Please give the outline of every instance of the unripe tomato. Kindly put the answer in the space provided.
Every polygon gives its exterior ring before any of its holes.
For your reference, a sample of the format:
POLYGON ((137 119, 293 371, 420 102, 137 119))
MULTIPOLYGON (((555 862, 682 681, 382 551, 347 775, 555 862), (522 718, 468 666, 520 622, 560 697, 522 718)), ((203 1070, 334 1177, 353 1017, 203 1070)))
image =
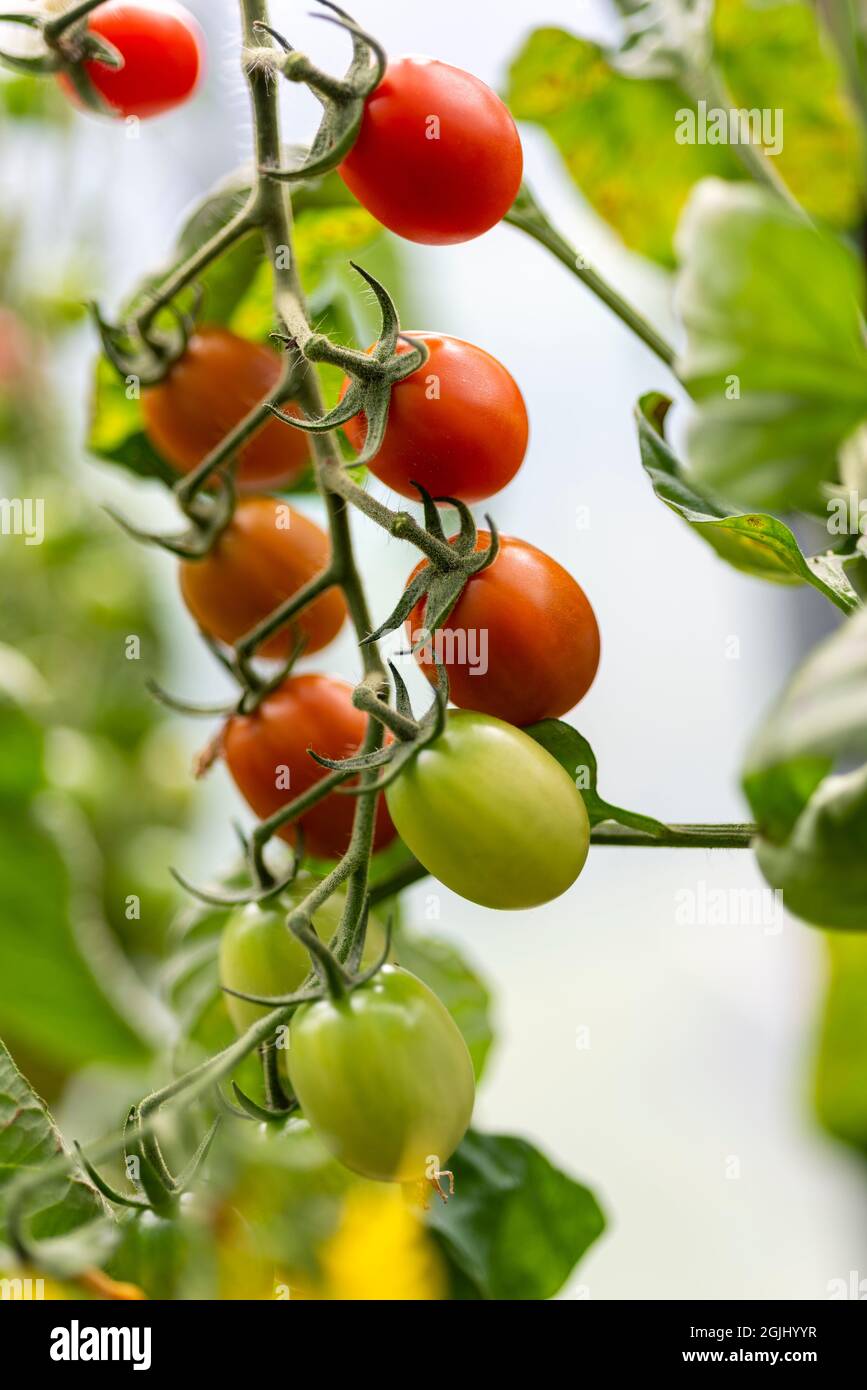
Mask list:
MULTIPOLYGON (((251 410, 273 390, 282 369, 280 356, 271 348, 245 339, 219 326, 203 326, 191 337, 184 355, 176 362, 162 382, 142 392, 142 409, 147 435, 158 452, 176 469, 186 474, 196 467, 251 410)), ((239 450, 237 478, 241 487, 262 487, 292 484, 311 462, 307 436, 271 416, 239 450)), ((282 408, 295 416, 301 412, 289 401, 282 408)))
POLYGON ((443 734, 420 751, 385 792, 392 819, 408 848, 431 874, 462 897, 492 909, 524 909, 544 904, 565 892, 579 876, 588 854, 590 827, 582 796, 566 771, 546 750, 519 729, 481 713, 458 711, 449 713, 443 734))
MULTIPOLYGON (((146 5, 111 3, 101 6, 87 17, 88 29, 111 43, 123 57, 124 65, 117 70, 97 61, 88 62, 85 66, 90 82, 106 103, 120 116, 146 118, 158 115, 184 103, 198 87, 204 65, 204 35, 192 14, 182 6, 165 0, 146 5)), ((61 72, 59 82, 78 105, 79 99, 68 77, 61 72)))
MULTIPOLYGON (((255 713, 230 717, 223 734, 223 755, 238 788, 259 819, 265 819, 328 774, 308 755, 311 749, 328 758, 341 759, 357 752, 366 733, 367 717, 352 704, 352 687, 344 681, 316 673, 290 677, 263 701, 255 713)), ((348 846, 356 805, 356 798, 333 792, 299 818, 307 851, 316 856, 328 858, 341 856, 348 846)), ((383 848, 396 834, 383 799, 377 809, 374 849, 383 848)), ((296 833, 292 825, 282 828, 280 835, 292 844, 296 833)))
POLYGON ((458 1028, 440 1000, 415 975, 387 965, 373 979, 338 1001, 326 999, 301 1007, 292 1018, 287 1060, 291 1085, 314 1132, 345 1166, 367 1178, 389 1181, 410 1181, 424 1177, 431 1166, 443 1169, 469 1126, 474 1102, 474 1075, 469 1053, 458 1028))
MULTIPOLYGON (((286 925, 287 914, 305 898, 317 883, 312 875, 304 873, 299 876, 277 902, 261 906, 253 903, 233 911, 221 934, 219 957, 220 985, 246 993, 267 996, 280 996, 296 992, 311 969, 311 958, 306 948, 286 925)), ((314 914, 313 926, 323 941, 328 942, 339 927, 346 896, 343 890, 332 895, 314 914)), ((236 1031, 241 1034, 270 1010, 227 993, 225 999, 228 1012, 236 1031)), ((380 924, 372 916, 368 923, 363 964, 373 964, 383 948, 384 935, 380 924)))
MULTIPOLYGON (((471 504, 497 493, 517 474, 527 450, 529 427, 525 404, 518 386, 505 367, 485 351, 459 339, 432 333, 413 333, 408 336, 424 341, 431 356, 423 367, 393 387, 385 439, 369 467, 378 479, 401 495, 418 500, 419 494, 412 484, 418 482, 435 497, 451 496, 471 504)), ((361 450, 367 432, 364 416, 357 416, 344 427, 354 448, 361 450)), ((411 349, 400 341, 397 351, 403 355, 411 349)), ((349 388, 346 380, 341 395, 349 388)))
MULTIPOLYGON (((328 566, 331 551, 328 536, 318 525, 283 502, 269 497, 256 496, 240 499, 232 520, 204 559, 180 562, 180 589, 188 609, 204 632, 229 644, 236 642, 328 566)), ((312 653, 327 645, 339 631, 346 617, 346 606, 339 589, 333 588, 320 595, 290 626, 279 631, 264 643, 257 654, 274 659, 288 659, 300 633, 307 637, 306 653, 312 653)))
POLYGON ((513 118, 501 99, 477 77, 442 62, 407 56, 390 62, 382 81, 367 102, 359 137, 338 171, 363 206, 387 228, 414 242, 443 245, 465 242, 489 230, 506 214, 518 193, 524 168, 521 143, 513 118))
MULTIPOLYGON (((567 713, 583 698, 595 678, 600 656, 600 637, 594 612, 582 588, 558 562, 523 540, 501 536, 499 553, 491 565, 470 578, 445 625, 416 656, 431 683, 436 681, 435 657, 448 670, 451 699, 457 706, 486 713, 520 726, 567 713)), ((405 626, 414 641, 425 629, 423 600, 412 612, 405 626)), ((487 549, 491 536, 479 530, 476 549, 487 549)), ((422 560, 410 576, 410 581, 427 562, 422 560)))

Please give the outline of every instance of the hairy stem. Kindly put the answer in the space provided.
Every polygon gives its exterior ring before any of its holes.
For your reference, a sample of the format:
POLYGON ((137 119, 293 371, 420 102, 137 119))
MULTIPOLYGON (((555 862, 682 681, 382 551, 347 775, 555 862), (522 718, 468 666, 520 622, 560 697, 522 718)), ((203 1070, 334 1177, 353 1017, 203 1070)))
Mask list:
POLYGON ((506 216, 506 221, 532 237, 549 251, 617 316, 642 341, 673 371, 676 357, 675 350, 635 307, 627 301, 595 270, 587 264, 584 258, 553 225, 528 191, 524 188, 518 200, 506 216))

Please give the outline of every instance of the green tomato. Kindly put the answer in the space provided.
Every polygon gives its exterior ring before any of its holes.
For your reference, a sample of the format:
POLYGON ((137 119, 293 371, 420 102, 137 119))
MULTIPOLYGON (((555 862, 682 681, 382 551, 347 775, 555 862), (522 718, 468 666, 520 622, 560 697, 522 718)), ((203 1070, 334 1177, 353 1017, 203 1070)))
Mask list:
MULTIPOLYGON (((223 929, 219 953, 219 976, 221 985, 247 993, 268 996, 281 996, 296 992, 311 969, 309 952, 285 924, 288 912, 305 898, 317 881, 311 875, 301 874, 276 905, 250 904, 233 912, 223 929)), ((313 924, 320 937, 327 942, 338 928, 345 900, 345 891, 330 896, 314 915, 313 924)), ((269 1009, 225 993, 226 1005, 233 1025, 239 1034, 268 1013, 269 1009)), ((384 934, 380 923, 370 918, 364 958, 365 964, 373 964, 383 946, 384 934)))
POLYGON ((565 892, 581 873, 589 849, 590 826, 583 799, 569 775, 545 749, 520 730, 496 718, 471 711, 449 711, 444 732, 416 756, 385 793, 390 814, 405 844, 432 875, 464 898, 494 909, 525 909, 545 903, 565 892))
POLYGON ((373 979, 338 1000, 324 999, 300 1008, 291 1020, 288 1058, 289 1078, 307 1120, 332 1153, 347 1167, 365 1177, 385 1181, 412 1181, 444 1167, 469 1126, 474 1102, 474 1077, 469 1051, 456 1025, 440 1000, 415 975, 387 965, 373 979))

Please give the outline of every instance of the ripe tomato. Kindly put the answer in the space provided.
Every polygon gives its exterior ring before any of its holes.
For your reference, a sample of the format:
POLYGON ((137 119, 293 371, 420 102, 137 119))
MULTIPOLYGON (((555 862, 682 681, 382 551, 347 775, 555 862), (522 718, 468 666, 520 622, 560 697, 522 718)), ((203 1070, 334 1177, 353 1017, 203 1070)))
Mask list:
MULTIPOLYGON (((142 392, 142 409, 146 432, 153 445, 173 467, 186 474, 195 468, 248 413, 273 389, 281 371, 281 357, 270 348, 244 339, 219 326, 203 326, 190 339, 187 349, 162 382, 142 392)), ((310 461, 310 446, 304 434, 270 417, 239 451, 237 476, 241 487, 288 485, 304 472, 310 461)), ((301 412, 290 401, 282 407, 295 416, 301 412)))
MULTIPOLYGON (((285 924, 288 912, 302 901, 316 884, 316 878, 302 872, 276 904, 264 905, 250 904, 233 912, 226 923, 221 937, 219 955, 220 984, 250 994, 278 996, 297 991, 311 969, 311 958, 306 948, 285 924)), ((346 892, 337 892, 314 913, 313 926, 322 939, 327 943, 339 927, 346 892)), ((228 1014, 239 1035, 268 1012, 268 1008, 227 994, 225 998, 228 1014)), ((363 964, 373 965, 383 948, 384 934, 381 925, 371 916, 368 925, 363 964)))
MULTIPOLYGON (((257 816, 263 820, 326 776, 326 771, 309 756, 310 749, 335 760, 356 753, 364 737, 368 718, 352 704, 352 687, 347 682, 317 673, 290 677, 250 715, 235 715, 226 722, 223 738, 223 754, 236 785, 257 816)), ((333 792, 300 817, 306 849, 316 857, 340 857, 348 846, 357 799, 333 792)), ((384 801, 380 800, 377 813, 374 849, 382 848, 394 838, 395 832, 384 801)), ((296 836, 292 825, 279 832, 291 844, 296 836)))
POLYGON ((389 1181, 411 1181, 425 1176, 430 1166, 443 1169, 469 1126, 474 1102, 474 1075, 469 1053, 458 1028, 440 1000, 415 975, 387 965, 372 980, 338 1001, 326 999, 301 1007, 292 1018, 287 1061, 291 1085, 314 1132, 346 1167, 368 1178, 389 1181))
MULTIPOLYGON (((436 681, 435 656, 448 671, 451 699, 457 706, 486 713, 520 726, 567 713, 583 698, 595 678, 600 656, 600 638, 594 612, 581 587, 561 565, 535 547, 519 539, 501 537, 498 555, 490 566, 470 578, 446 624, 416 656, 431 683, 436 681)), ((423 600, 407 619, 407 630, 414 641, 425 628, 423 600)), ((488 532, 478 531, 477 549, 485 549, 491 540, 488 532)), ((410 577, 410 581, 427 562, 423 560, 410 577)))
POLYGON ((580 874, 588 854, 590 825, 582 797, 566 771, 547 751, 519 729, 481 713, 450 712, 441 737, 420 751, 385 792, 391 817, 406 845, 431 874, 462 897, 490 908, 519 909, 542 905, 566 891, 580 874))
MULTIPOLYGON (((397 384, 392 391, 385 440, 369 467, 378 479, 403 496, 418 500, 419 494, 411 483, 418 482, 434 496, 451 496, 472 504, 499 492, 517 473, 527 450, 529 427, 525 404, 518 386, 505 367, 485 351, 459 339, 431 333, 413 333, 408 336, 425 341, 431 354, 425 366, 397 384)), ((354 448, 361 450, 367 429, 364 416, 357 416, 344 427, 354 448)), ((403 355, 410 346, 400 341, 397 351, 403 355)), ((341 397, 350 386, 345 380, 341 397)))
MULTIPOLYGON (((121 116, 146 118, 158 115, 184 103, 198 87, 204 65, 204 36, 195 18, 184 7, 168 0, 146 5, 112 3, 101 6, 87 17, 87 28, 112 44, 124 58, 124 66, 115 70, 95 60, 84 65, 92 85, 108 105, 121 116)), ((59 80, 65 91, 78 103, 78 97, 68 77, 61 73, 59 80)))
POLYGON ((382 81, 367 102, 358 139, 338 170, 349 188, 367 210, 387 228, 414 242, 443 245, 465 242, 491 229, 509 210, 519 190, 523 169, 522 147, 514 120, 500 98, 477 77, 443 62, 407 57, 390 62, 382 81))
MULTIPOLYGON (((324 569, 329 561, 329 541, 324 531, 307 517, 274 498, 257 496, 241 499, 231 522, 207 556, 200 560, 180 562, 180 588, 187 608, 205 633, 231 644, 238 640, 324 569)), ((295 645, 297 633, 307 636, 306 652, 312 653, 327 645, 341 629, 347 610, 339 589, 329 589, 312 603, 290 628, 281 629, 258 650, 260 655, 275 659, 287 659, 295 645)))

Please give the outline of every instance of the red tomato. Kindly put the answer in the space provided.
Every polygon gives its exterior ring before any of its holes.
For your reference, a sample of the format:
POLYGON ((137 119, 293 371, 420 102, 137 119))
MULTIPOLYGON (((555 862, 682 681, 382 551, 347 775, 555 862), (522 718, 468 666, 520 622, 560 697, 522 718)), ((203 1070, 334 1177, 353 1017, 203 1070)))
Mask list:
MULTIPOLYGON (((180 587, 186 606, 204 632, 232 645, 329 565, 330 543, 324 530, 287 504, 272 498, 256 496, 241 499, 231 522, 205 559, 180 563, 180 587)), ((259 649, 258 655, 283 660, 291 654, 299 634, 307 636, 306 652, 312 653, 327 645, 337 634, 346 618, 346 606, 341 592, 335 587, 324 592, 298 617, 292 627, 281 629, 259 649)))
MULTIPOLYGON (((110 42, 124 58, 124 67, 114 70, 96 60, 84 66, 92 85, 108 105, 121 116, 146 118, 158 115, 184 103, 198 87, 204 64, 204 36, 196 20, 184 7, 169 0, 160 0, 158 4, 143 5, 114 3, 101 6, 87 17, 88 29, 110 42)), ((58 79, 66 92, 78 103, 79 99, 68 77, 61 72, 58 79)))
MULTIPOLYGON (((567 713, 583 698, 594 680, 600 657, 600 637, 594 613, 581 587, 560 564, 524 540, 502 537, 495 562, 469 580, 445 627, 417 657, 430 682, 436 681, 435 654, 448 671, 452 702, 458 706, 491 715, 519 726, 567 713)), ((415 639, 425 627, 423 604, 417 605, 407 621, 407 632, 415 639)), ((490 538, 487 532, 478 532, 477 549, 486 549, 490 538)), ((410 580, 427 563, 426 559, 413 571, 410 580)))
POLYGON ((499 97, 475 76, 439 61, 408 57, 389 62, 384 78, 368 100, 358 139, 338 170, 354 195, 383 225, 407 239, 426 244, 451 244, 467 241, 489 230, 507 213, 519 190, 523 169, 522 145, 513 118, 499 97))
MULTIPOLYGON (((224 727, 223 754, 236 785, 256 815, 263 820, 326 776, 326 771, 309 756, 310 749, 335 760, 357 753, 366 732, 367 717, 352 705, 352 687, 345 681, 317 674, 290 677, 250 715, 234 715, 224 727)), ((356 804, 354 797, 332 793, 300 818, 306 849, 316 857, 340 857, 348 846, 356 804)), ((377 811, 374 849, 383 848, 396 834, 384 801, 380 799, 377 811)), ((288 825, 279 834, 290 843, 294 840, 294 829, 288 825)))
MULTIPOLYGON (((244 339, 219 326, 203 326, 191 337, 186 351, 161 383, 142 392, 142 408, 146 431, 153 445, 172 466, 185 473, 194 469, 247 414, 274 388, 281 371, 281 356, 270 348, 244 339)), ((310 445, 305 435, 271 416, 239 451, 237 478, 242 487, 263 487, 289 484, 302 474, 310 462, 310 445)), ((283 408, 297 415, 299 409, 290 403, 283 408)))
MULTIPOLYGON (((413 333, 407 336, 423 340, 431 352, 426 365, 393 387, 385 439, 369 467, 378 479, 403 496, 418 500, 419 494, 411 483, 418 482, 434 496, 451 496, 472 504, 498 492, 513 478, 525 457, 529 428, 525 404, 518 386, 506 368, 484 350, 456 338, 430 333, 413 333)), ((367 429, 363 415, 347 423, 346 432, 354 448, 361 450, 367 429)), ((410 348, 401 341, 397 352, 404 355, 410 348)), ((348 379, 343 383, 342 396, 349 387, 348 379)))

